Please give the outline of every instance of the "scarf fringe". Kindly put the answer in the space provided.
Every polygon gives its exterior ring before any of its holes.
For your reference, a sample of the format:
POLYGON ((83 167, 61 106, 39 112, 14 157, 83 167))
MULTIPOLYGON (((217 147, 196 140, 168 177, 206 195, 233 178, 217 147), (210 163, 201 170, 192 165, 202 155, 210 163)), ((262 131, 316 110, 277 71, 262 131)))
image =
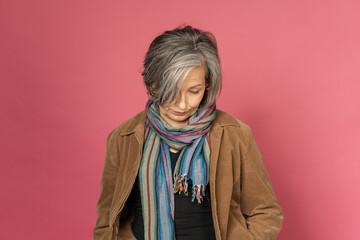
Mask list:
MULTIPOLYGON (((174 189, 174 193, 179 193, 179 195, 182 191, 187 197, 188 195, 188 183, 187 183, 189 179, 187 176, 188 175, 178 175, 180 176, 175 176, 174 181, 174 186, 173 184, 174 189)), ((192 189, 192 201, 193 203, 196 197, 198 204, 201 204, 205 195, 205 186, 203 185, 195 185, 192 189)))
POLYGON ((179 193, 179 195, 182 191, 187 197, 188 195, 188 179, 187 175, 179 175, 174 177, 174 193, 179 193))
POLYGON ((205 195, 205 186, 203 185, 197 185, 193 187, 192 203, 193 201, 194 203, 195 198, 195 196, 198 202, 198 204, 201 204, 202 200, 203 202, 203 198, 205 195))

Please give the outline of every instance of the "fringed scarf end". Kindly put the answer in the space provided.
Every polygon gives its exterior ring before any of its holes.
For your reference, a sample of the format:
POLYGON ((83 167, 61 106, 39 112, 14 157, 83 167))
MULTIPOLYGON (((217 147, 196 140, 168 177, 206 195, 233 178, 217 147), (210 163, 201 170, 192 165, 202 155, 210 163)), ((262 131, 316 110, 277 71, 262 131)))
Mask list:
POLYGON ((179 195, 182 191, 187 197, 188 195, 188 185, 187 181, 188 181, 187 175, 178 175, 180 176, 175 176, 174 183, 173 188, 174 186, 174 193, 177 193, 178 191, 179 195))
MULTIPOLYGON (((174 193, 179 193, 179 195, 182 191, 187 197, 188 195, 188 179, 187 175, 180 175, 174 177, 174 186, 173 184, 174 193)), ((202 185, 195 185, 192 189, 192 201, 193 203, 196 197, 196 199, 199 205, 200 204, 203 202, 205 196, 205 194, 208 200, 209 200, 208 196, 205 193, 205 186, 201 184, 202 185)))
POLYGON ((205 186, 203 185, 197 185, 193 187, 192 196, 192 201, 193 203, 196 197, 196 200, 197 198, 198 204, 201 204, 203 200, 203 198, 205 195, 205 186))

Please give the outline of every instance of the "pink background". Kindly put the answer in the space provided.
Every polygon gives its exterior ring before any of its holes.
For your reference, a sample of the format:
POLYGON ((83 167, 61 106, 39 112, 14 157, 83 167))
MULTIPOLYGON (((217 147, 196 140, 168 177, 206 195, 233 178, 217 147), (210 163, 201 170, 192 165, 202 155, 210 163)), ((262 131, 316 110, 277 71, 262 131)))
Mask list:
POLYGON ((96 217, 96 208, 107 134, 120 123, 144 108, 146 97, 140 73, 145 52, 153 38, 164 31, 185 23, 213 32, 218 41, 223 70, 223 90, 218 100, 218 108, 226 111, 251 126, 261 151, 277 197, 285 215, 283 227, 278 240, 360 239, 359 214, 360 160, 359 156, 360 138, 359 92, 360 88, 360 4, 357 0, 253 1, 96 1, 38 1, 0 1, 0 40, 1 168, 0 178, 1 190, 0 227, 1 239, 91 239, 96 217))

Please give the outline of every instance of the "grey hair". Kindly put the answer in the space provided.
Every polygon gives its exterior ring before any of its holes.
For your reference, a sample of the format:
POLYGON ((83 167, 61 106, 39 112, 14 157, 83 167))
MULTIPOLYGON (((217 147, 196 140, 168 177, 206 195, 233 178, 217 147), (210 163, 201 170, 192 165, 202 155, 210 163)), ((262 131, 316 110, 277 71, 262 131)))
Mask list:
POLYGON ((195 67, 205 67, 205 78, 207 86, 202 102, 204 109, 211 106, 216 103, 216 99, 221 90, 222 84, 222 76, 216 39, 212 33, 199 30, 190 26, 176 28, 170 31, 166 31, 154 39, 150 45, 144 60, 144 69, 142 73, 144 82, 147 89, 149 98, 154 101, 160 104, 172 102, 179 92, 179 88, 189 72, 195 67))

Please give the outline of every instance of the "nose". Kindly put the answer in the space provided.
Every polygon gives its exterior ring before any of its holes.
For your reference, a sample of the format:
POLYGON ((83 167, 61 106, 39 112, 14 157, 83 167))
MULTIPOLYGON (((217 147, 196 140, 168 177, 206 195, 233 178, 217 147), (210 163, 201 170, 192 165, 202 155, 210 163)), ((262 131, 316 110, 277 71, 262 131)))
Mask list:
POLYGON ((175 101, 175 104, 179 109, 184 110, 186 109, 186 98, 184 94, 180 93, 179 93, 175 101))

